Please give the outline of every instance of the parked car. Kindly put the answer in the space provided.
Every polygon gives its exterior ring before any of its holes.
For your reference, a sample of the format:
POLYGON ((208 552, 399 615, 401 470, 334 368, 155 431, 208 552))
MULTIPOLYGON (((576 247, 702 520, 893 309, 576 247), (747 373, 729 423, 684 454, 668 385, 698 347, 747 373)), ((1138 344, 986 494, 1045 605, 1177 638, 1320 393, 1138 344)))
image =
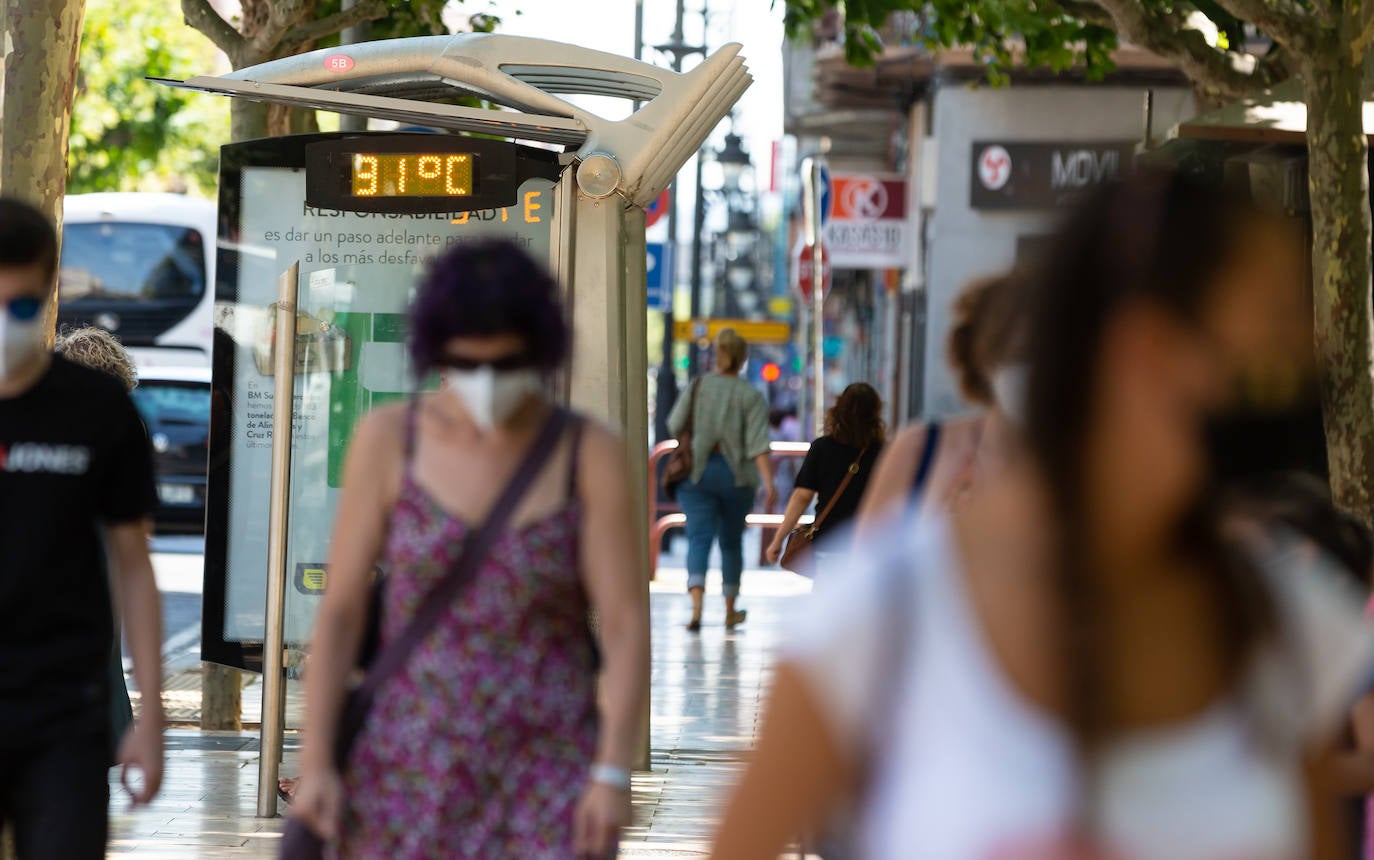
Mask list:
POLYGON ((209 367, 176 368, 144 365, 139 368, 139 384, 132 396, 147 428, 155 454, 155 467, 159 504, 155 518, 157 532, 203 533, 204 527, 211 401, 211 376, 209 367))

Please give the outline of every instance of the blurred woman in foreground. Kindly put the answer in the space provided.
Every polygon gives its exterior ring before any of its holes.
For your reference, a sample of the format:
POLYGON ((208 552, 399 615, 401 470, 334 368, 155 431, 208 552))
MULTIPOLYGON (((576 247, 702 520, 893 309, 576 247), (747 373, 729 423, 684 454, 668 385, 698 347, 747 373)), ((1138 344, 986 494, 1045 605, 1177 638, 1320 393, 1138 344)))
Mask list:
POLYGON ((410 354, 419 379, 437 371, 444 387, 371 412, 359 425, 350 447, 329 562, 329 581, 312 638, 302 770, 291 813, 328 841, 328 858, 526 857, 565 860, 613 856, 621 827, 630 823, 630 768, 648 681, 647 600, 630 530, 632 504, 623 445, 614 435, 548 400, 545 380, 567 362, 570 338, 553 279, 517 245, 489 239, 457 246, 434 261, 411 310, 410 354), (342 768, 333 754, 347 682, 365 636, 374 567, 386 567, 379 654, 396 645, 459 563, 465 549, 486 531, 485 523, 520 478, 532 478, 473 570, 400 670, 383 685, 342 768), (588 609, 598 615, 603 667, 588 627, 588 609), (535 472, 538 451, 549 457, 535 472))
POLYGON ((1330 815, 1336 803, 1314 776, 1374 652, 1358 603, 1312 560, 1299 554, 1244 556, 1225 537, 1215 501, 1229 476, 1214 473, 1207 438, 1264 413, 1296 408, 1300 381, 1311 376, 1310 318, 1297 236, 1224 195, 1172 176, 1147 175, 1103 189, 1068 222, 1032 295, 1029 342, 1031 365, 1021 456, 963 505, 880 534, 839 585, 821 581, 812 612, 779 666, 755 757, 723 821, 714 856, 720 860, 771 859, 789 838, 848 815, 859 857, 957 860, 1124 858, 1135 860, 1332 858, 1330 815))

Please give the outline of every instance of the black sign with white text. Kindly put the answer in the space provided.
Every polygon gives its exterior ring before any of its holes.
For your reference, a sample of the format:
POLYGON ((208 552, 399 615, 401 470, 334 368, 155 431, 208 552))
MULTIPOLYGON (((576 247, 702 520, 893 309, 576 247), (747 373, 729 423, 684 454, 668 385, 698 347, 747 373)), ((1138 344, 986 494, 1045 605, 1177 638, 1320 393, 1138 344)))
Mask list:
POLYGON ((970 204, 973 209, 1002 210, 1034 210, 1055 209, 1073 205, 1086 193, 1099 186, 1130 172, 1136 143, 1116 141, 1110 142, 1019 143, 975 142, 972 147, 971 195, 970 204))

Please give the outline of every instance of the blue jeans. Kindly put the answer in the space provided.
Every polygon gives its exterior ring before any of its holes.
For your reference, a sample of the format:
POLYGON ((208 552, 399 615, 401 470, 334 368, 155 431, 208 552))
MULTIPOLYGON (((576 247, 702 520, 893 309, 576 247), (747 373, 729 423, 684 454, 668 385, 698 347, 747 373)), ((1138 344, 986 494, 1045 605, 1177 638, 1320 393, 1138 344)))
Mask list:
POLYGON ((722 558, 723 593, 727 597, 736 597, 739 593, 743 567, 742 540, 747 516, 753 508, 755 488, 736 486, 734 474, 722 456, 713 453, 699 482, 683 482, 678 489, 678 500, 686 518, 686 531, 689 545, 687 559, 689 588, 704 588, 712 543, 718 541, 722 558))

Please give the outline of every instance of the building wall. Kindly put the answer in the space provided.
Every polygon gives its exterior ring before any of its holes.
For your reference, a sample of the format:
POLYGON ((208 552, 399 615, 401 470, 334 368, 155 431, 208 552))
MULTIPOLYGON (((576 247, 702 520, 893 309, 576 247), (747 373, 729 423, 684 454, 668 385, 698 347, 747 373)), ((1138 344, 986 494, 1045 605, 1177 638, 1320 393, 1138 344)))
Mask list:
MULTIPOLYGON (((1003 271, 1016 261, 1018 239, 1043 237, 1053 229, 1054 211, 978 211, 969 204, 975 141, 1009 142, 1140 141, 1144 136, 1146 87, 1075 85, 1020 85, 999 89, 950 85, 936 90, 931 98, 933 148, 924 151, 936 159, 935 200, 922 202, 931 208, 925 230, 927 304, 924 373, 924 402, 918 410, 926 418, 943 418, 965 410, 943 357, 952 301, 969 279, 1003 271)), ((1192 97, 1188 89, 1155 89, 1152 138, 1192 115, 1192 97)))

